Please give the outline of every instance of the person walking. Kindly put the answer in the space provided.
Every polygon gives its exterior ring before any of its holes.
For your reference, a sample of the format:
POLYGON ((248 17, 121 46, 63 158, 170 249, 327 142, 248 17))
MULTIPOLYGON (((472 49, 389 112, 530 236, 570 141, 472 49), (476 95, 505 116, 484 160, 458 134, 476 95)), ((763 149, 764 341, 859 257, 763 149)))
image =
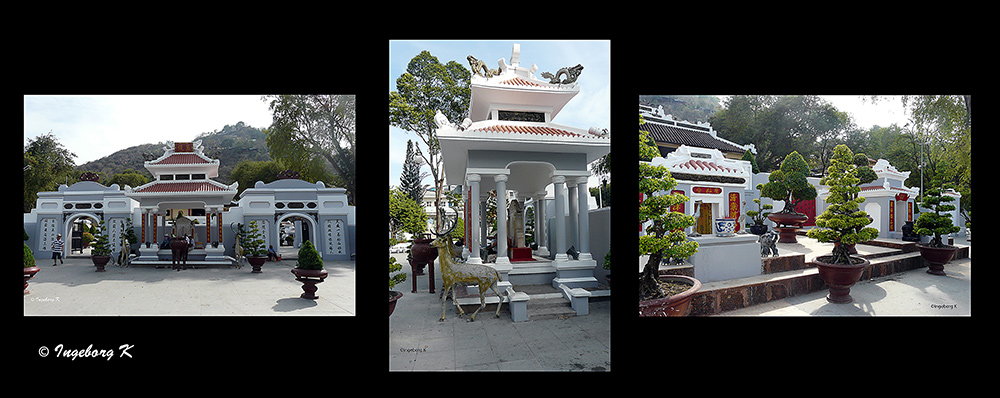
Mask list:
POLYGON ((64 242, 61 234, 57 234, 55 240, 52 245, 52 252, 53 266, 57 266, 56 259, 60 263, 64 263, 63 258, 64 242))

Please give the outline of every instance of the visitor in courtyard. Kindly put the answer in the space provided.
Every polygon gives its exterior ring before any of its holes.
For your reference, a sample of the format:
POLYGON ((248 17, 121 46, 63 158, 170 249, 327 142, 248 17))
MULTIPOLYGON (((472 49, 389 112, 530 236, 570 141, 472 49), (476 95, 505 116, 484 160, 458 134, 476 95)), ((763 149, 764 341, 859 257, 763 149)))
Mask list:
POLYGON ((64 241, 61 240, 62 235, 57 233, 56 239, 53 243, 52 250, 53 250, 52 255, 53 262, 53 266, 57 266, 56 261, 58 258, 59 263, 63 263, 63 255, 64 241))
POLYGON ((192 249, 194 245, 194 241, 192 235, 190 234, 185 237, 185 238, 187 245, 187 250, 189 253, 192 249))
POLYGON ((268 250, 268 261, 270 261, 273 257, 274 261, 280 261, 280 258, 273 247, 273 245, 269 245, 268 250))
POLYGON ((162 249, 169 249, 170 247, 170 235, 165 233, 163 241, 160 243, 159 248, 162 249))

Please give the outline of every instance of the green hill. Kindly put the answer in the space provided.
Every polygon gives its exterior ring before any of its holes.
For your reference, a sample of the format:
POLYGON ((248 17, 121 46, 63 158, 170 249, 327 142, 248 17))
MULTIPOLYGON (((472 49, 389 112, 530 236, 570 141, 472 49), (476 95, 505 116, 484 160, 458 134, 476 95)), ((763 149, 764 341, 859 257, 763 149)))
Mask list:
MULTIPOLYGON (((257 128, 245 125, 242 121, 234 125, 225 125, 221 131, 206 132, 199 135, 192 141, 201 140, 206 156, 220 160, 219 176, 215 180, 225 184, 232 184, 230 173, 241 160, 255 161, 271 161, 265 141, 265 133, 257 128)), ((128 169, 140 170, 148 179, 153 177, 144 167, 143 153, 151 153, 157 158, 164 153, 165 142, 156 143, 144 144, 120 150, 108 156, 77 166, 76 170, 80 173, 88 171, 100 174, 102 181, 107 181, 112 176, 128 169)))

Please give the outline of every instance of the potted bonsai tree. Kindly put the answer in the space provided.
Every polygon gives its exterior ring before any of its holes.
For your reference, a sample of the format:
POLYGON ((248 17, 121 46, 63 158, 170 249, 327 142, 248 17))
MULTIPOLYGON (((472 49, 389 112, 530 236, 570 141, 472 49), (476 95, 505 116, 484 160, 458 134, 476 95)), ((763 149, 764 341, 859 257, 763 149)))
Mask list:
POLYGON ((252 273, 261 273, 261 267, 266 261, 267 250, 264 245, 264 241, 262 235, 257 227, 257 220, 252 220, 249 225, 249 230, 245 230, 242 224, 238 225, 241 231, 241 239, 240 244, 248 261, 252 267, 252 273))
MULTIPOLYGON (((407 276, 405 272, 399 272, 402 268, 401 264, 397 263, 395 258, 390 255, 389 258, 389 279, 388 283, 389 289, 389 315, 391 316, 396 305, 396 301, 404 295, 401 292, 392 290, 396 284, 404 282, 407 276)), ((389 238, 389 248, 399 242, 392 238, 389 238)))
POLYGON ((105 223, 102 219, 98 224, 98 229, 94 236, 95 240, 91 245, 92 251, 91 259, 96 268, 95 272, 105 272, 105 266, 110 260, 111 247, 105 226, 105 223))
MULTIPOLYGON (((750 233, 757 235, 762 235, 767 232, 767 227, 764 223, 764 219, 772 213, 763 211, 766 210, 770 210, 774 207, 770 204, 763 204, 762 206, 759 197, 751 200, 758 205, 758 210, 749 210, 745 213, 753 220, 753 225, 749 226, 750 233)), ((756 187, 757 190, 761 190, 764 184, 758 184, 756 187)))
MULTIPOLYGON (((24 271, 24 295, 29 294, 28 288, 28 280, 32 278, 40 269, 40 268, 36 266, 33 253, 28 245, 24 243, 23 255, 24 271)), ((24 241, 26 241, 30 238, 24 230, 24 241)))
MULTIPOLYGON (((639 168, 639 190, 645 197, 640 204, 639 211, 640 223, 653 222, 646 230, 647 234, 639 237, 639 255, 649 255, 639 279, 639 316, 683 316, 687 314, 691 298, 701 285, 700 281, 691 277, 679 275, 659 275, 659 265, 664 258, 685 258, 695 253, 698 247, 697 242, 687 240, 683 229, 695 225, 695 218, 682 213, 670 211, 671 206, 686 202, 688 198, 681 194, 655 194, 659 192, 669 192, 677 184, 665 166, 654 166, 640 161, 639 168)), ((651 158, 658 155, 658 151, 646 142, 648 133, 640 130, 639 135, 640 158, 651 158)), ((645 122, 640 117, 640 125, 645 122)))
POLYGON ((297 266, 290 271, 296 276, 296 280, 304 284, 302 288, 304 292, 300 297, 306 299, 310 299, 314 300, 320 297, 314 294, 318 289, 315 285, 324 281, 328 273, 323 267, 323 262, 318 252, 310 241, 305 241, 301 246, 298 252, 297 266))
POLYGON ((830 187, 826 201, 828 205, 826 209, 816 220, 817 228, 811 229, 806 235, 821 242, 834 242, 833 254, 816 257, 813 262, 818 266, 820 276, 829 287, 828 301, 835 303, 851 303, 850 289, 859 279, 865 267, 870 263, 867 259, 850 255, 848 245, 873 239, 878 236, 878 231, 870 227, 864 227, 873 221, 865 212, 859 210, 859 204, 864 202, 865 198, 858 196, 859 189, 858 167, 853 161, 854 155, 846 145, 838 145, 835 149, 824 183, 830 187))
POLYGON ((946 212, 954 210, 956 206, 945 203, 956 200, 950 196, 942 196, 941 188, 928 188, 919 202, 919 207, 930 210, 921 212, 915 223, 915 233, 922 235, 934 235, 928 244, 917 244, 917 248, 928 265, 927 273, 935 275, 946 275, 943 269, 945 264, 950 261, 958 247, 943 244, 942 235, 958 232, 961 228, 953 224, 950 214, 940 214, 946 212))
POLYGON ((816 189, 806 180, 809 173, 808 165, 797 151, 793 151, 785 157, 779 169, 771 173, 768 178, 768 182, 761 187, 761 196, 784 202, 784 207, 781 211, 769 214, 767 218, 775 222, 779 233, 779 243, 797 243, 795 233, 808 218, 806 214, 798 213, 794 209, 800 202, 815 199, 817 195, 816 189))

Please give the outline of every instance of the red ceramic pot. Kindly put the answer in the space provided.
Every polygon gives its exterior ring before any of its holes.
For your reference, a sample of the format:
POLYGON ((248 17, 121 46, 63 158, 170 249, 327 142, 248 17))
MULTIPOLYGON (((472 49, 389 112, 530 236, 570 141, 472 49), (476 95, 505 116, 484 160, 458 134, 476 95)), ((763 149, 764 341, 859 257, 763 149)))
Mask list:
POLYGON ((317 299, 320 297, 315 295, 318 288, 315 285, 324 281, 328 274, 327 270, 321 269, 317 270, 309 269, 294 268, 290 271, 296 276, 296 280, 304 284, 302 288, 304 292, 300 297, 306 299, 317 299))
POLYGON ((945 276, 944 265, 950 261, 959 247, 951 246, 945 246, 938 248, 916 244, 917 247, 923 258, 928 264, 928 270, 925 272, 935 275, 945 276))
POLYGON ((414 238, 410 251, 410 256, 412 259, 410 262, 411 267, 415 268, 415 275, 423 275, 423 268, 429 264, 433 264, 433 261, 438 257, 438 252, 436 247, 431 246, 432 238, 414 238))
POLYGON ((783 213, 779 212, 770 214, 766 217, 774 222, 779 226, 774 229, 778 231, 779 237, 778 243, 797 243, 796 235, 796 231, 801 228, 801 224, 808 221, 808 216, 800 213, 783 213))
POLYGON ((870 260, 855 256, 851 256, 852 264, 837 264, 829 263, 823 260, 828 260, 833 256, 818 256, 812 262, 818 266, 820 276, 829 287, 829 292, 827 296, 827 300, 834 303, 849 303, 854 300, 850 295, 850 289, 860 278, 863 272, 864 268, 870 264, 870 260), (858 260, 862 260, 860 262, 852 263, 858 260))
POLYGON ((402 297, 403 293, 396 291, 389 291, 389 315, 391 316, 395 308, 397 300, 402 297))
POLYGON ((252 267, 252 273, 262 273, 261 269, 262 265, 267 261, 267 257, 261 256, 249 256, 245 258, 252 267))
POLYGON ((701 282, 694 278, 681 275, 659 275, 660 281, 678 281, 685 282, 693 286, 684 292, 679 294, 658 299, 643 301, 639 301, 639 316, 644 317, 675 317, 686 316, 690 309, 690 302, 694 295, 701 288, 701 282))
POLYGON ((24 268, 24 295, 29 294, 29 291, 27 290, 28 284, 28 280, 30 280, 36 273, 40 271, 40 268, 36 266, 32 267, 28 267, 24 268))
POLYGON ((111 256, 102 256, 92 255, 92 261, 96 268, 96 272, 106 272, 105 268, 106 264, 110 261, 111 256))

